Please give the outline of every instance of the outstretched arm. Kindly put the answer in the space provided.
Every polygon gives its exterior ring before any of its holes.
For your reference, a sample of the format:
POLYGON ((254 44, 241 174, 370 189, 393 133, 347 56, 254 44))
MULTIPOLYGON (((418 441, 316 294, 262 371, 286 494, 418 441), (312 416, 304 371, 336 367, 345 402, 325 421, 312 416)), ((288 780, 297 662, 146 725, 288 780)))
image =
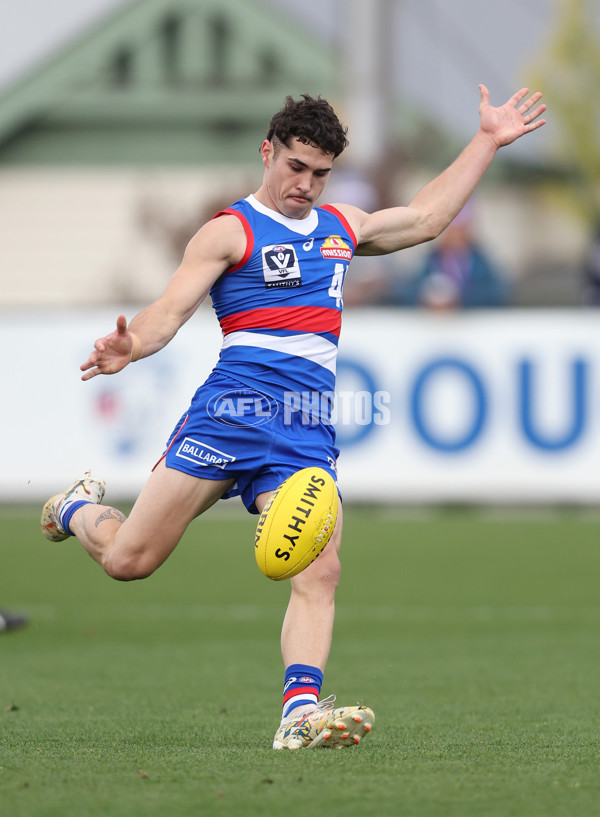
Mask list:
POLYGON ((480 84, 480 127, 476 135, 453 163, 441 174, 422 189, 407 207, 388 208, 369 215, 355 208, 340 206, 355 231, 358 241, 358 254, 371 255, 388 253, 430 240, 440 234, 465 205, 493 159, 498 149, 546 124, 540 117, 546 109, 545 104, 538 104, 542 96, 538 91, 528 98, 529 91, 526 87, 517 92, 501 107, 493 107, 490 103, 490 95, 486 86, 480 84))
POLYGON ((118 317, 115 331, 95 342, 93 351, 87 361, 81 365, 82 380, 87 380, 99 374, 113 374, 122 370, 131 362, 153 354, 163 348, 174 336, 180 327, 188 320, 205 298, 213 284, 226 269, 239 261, 244 254, 246 241, 242 225, 236 217, 228 215, 207 223, 190 242, 180 266, 174 274, 163 294, 152 304, 140 312, 128 326, 124 314, 118 317))

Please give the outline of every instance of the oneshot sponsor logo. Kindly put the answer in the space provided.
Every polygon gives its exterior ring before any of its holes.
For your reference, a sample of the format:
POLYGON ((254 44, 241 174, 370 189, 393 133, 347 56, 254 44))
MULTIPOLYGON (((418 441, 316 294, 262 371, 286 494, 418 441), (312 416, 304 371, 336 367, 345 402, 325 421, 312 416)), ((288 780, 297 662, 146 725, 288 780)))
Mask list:
POLYGON ((284 396, 284 424, 290 424, 299 414, 303 425, 316 425, 321 422, 338 426, 349 425, 368 426, 373 425, 386 425, 390 423, 391 415, 390 409, 391 397, 389 391, 360 391, 318 392, 286 392, 284 396))
POLYGON ((278 414, 279 407, 276 401, 264 394, 252 389, 237 389, 222 392, 212 398, 207 405, 207 410, 210 416, 219 423, 230 426, 250 425, 259 426, 269 421, 278 414))
POLYGON ((185 437, 176 452, 176 456, 202 466, 212 465, 217 467, 223 469, 230 463, 234 462, 236 457, 210 446, 203 442, 190 437, 185 437))

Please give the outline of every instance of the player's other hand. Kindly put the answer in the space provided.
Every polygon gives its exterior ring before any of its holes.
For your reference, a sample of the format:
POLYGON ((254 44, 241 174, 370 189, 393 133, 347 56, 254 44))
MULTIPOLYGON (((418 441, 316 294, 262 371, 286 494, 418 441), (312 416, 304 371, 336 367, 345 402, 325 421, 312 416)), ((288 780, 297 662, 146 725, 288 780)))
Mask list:
POLYGON ((481 84, 479 86, 481 96, 479 110, 481 131, 490 136, 498 147, 510 144, 518 138, 544 125, 547 120, 539 118, 546 109, 546 104, 536 105, 542 97, 541 92, 537 92, 527 99, 529 88, 523 88, 517 92, 503 105, 499 107, 493 107, 490 103, 490 96, 489 91, 485 85, 481 84))
POLYGON ((87 361, 79 367, 84 373, 81 379, 85 381, 99 374, 113 374, 123 369, 130 362, 133 346, 133 339, 127 328, 127 321, 124 315, 119 315, 116 325, 116 330, 105 337, 97 340, 94 345, 94 349, 87 361))

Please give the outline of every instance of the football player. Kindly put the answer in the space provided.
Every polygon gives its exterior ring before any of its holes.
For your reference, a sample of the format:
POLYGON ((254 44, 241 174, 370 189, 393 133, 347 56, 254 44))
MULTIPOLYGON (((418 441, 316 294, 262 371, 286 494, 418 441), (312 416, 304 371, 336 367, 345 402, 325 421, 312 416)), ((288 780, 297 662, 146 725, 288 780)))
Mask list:
MULTIPOLYGON (((500 107, 492 107, 487 87, 480 85, 479 130, 455 161, 406 205, 369 213, 344 203, 321 207, 317 205, 337 158, 347 145, 346 132, 328 101, 304 95, 298 101, 288 97, 283 108, 273 116, 259 153, 265 170, 259 190, 221 212, 197 231, 163 294, 129 322, 120 314, 114 331, 95 342, 93 352, 82 366, 83 380, 114 373, 164 348, 210 293, 223 333, 223 346, 215 369, 194 395, 128 517, 116 508, 101 506, 105 483, 88 473, 45 503, 41 526, 48 540, 59 541, 73 535, 110 576, 125 581, 147 577, 172 553, 190 522, 220 499, 239 494, 250 513, 260 513, 276 487, 290 475, 305 467, 320 466, 334 477, 338 451, 329 416, 330 400, 335 388, 335 366, 343 302, 343 284, 352 256, 387 254, 431 240, 440 234, 462 209, 499 149, 544 125, 542 97, 523 88, 500 107)), ((356 745, 370 731, 375 717, 368 706, 335 707, 334 698, 319 700, 332 634, 342 528, 341 508, 333 537, 319 558, 291 580, 291 595, 283 623, 281 646, 285 671, 282 718, 273 743, 275 749, 356 745)))

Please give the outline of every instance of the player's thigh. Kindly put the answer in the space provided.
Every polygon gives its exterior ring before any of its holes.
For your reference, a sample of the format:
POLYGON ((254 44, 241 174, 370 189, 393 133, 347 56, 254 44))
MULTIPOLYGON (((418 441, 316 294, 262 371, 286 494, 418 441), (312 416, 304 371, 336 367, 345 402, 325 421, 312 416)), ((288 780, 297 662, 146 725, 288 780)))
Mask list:
POLYGON ((191 521, 213 505, 233 483, 234 479, 214 480, 197 478, 183 472, 166 466, 163 459, 151 474, 126 521, 121 527, 117 535, 117 543, 120 548, 127 548, 133 552, 143 552, 149 556, 153 555, 157 565, 163 562, 176 546, 191 521))

